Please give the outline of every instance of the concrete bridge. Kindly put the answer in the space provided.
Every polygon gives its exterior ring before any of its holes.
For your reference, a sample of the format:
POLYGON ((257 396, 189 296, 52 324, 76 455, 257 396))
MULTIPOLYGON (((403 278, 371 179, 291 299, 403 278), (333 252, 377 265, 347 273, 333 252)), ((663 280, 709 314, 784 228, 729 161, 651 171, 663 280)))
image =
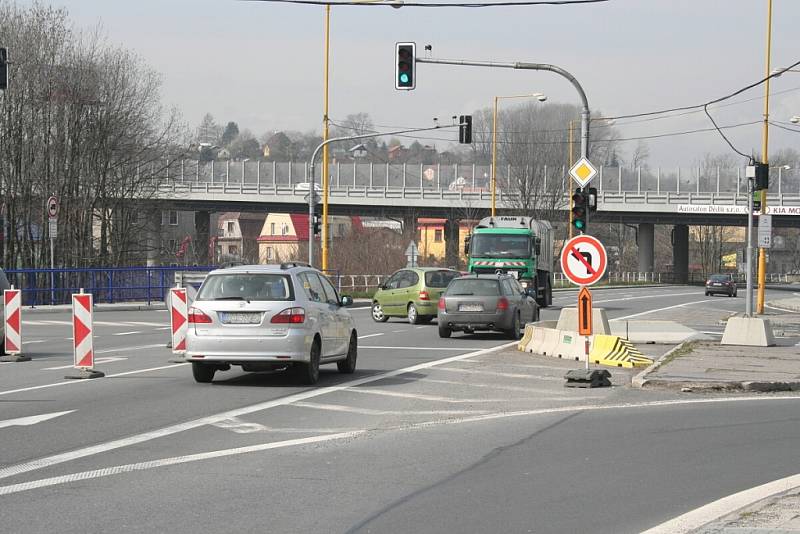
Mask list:
MULTIPOLYGON (((654 224, 673 225, 673 259, 677 274, 688 273, 688 226, 693 225, 722 225, 745 227, 747 222, 747 187, 743 168, 659 169, 602 168, 593 184, 598 190, 598 211, 590 221, 623 223, 638 226, 639 270, 646 273, 654 270, 654 224)), ((490 166, 470 165, 427 165, 356 163, 331 164, 329 204, 331 214, 403 218, 410 225, 416 217, 439 217, 448 219, 445 229, 445 241, 457 239, 459 218, 476 218, 488 214, 491 206, 490 166)), ((307 164, 267 162, 210 162, 171 162, 161 170, 150 201, 165 209, 195 211, 198 230, 207 229, 210 213, 215 211, 306 212, 309 189, 307 164)), ((524 173, 506 166, 498 169, 497 207, 501 213, 520 205, 518 188, 513 187, 514 177, 523 174, 534 177, 529 182, 539 184, 532 204, 563 212, 557 219, 566 220, 571 191, 564 168, 543 168, 524 173)), ((800 172, 777 167, 771 171, 771 189, 768 198, 768 212, 774 215, 773 226, 800 227, 800 172)))

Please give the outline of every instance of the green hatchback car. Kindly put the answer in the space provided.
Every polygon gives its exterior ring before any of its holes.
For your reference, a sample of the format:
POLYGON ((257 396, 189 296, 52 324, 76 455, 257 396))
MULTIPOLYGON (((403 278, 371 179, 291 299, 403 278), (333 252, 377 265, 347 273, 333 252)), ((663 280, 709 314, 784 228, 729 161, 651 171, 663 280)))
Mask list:
POLYGON ((462 275, 459 271, 440 268, 406 268, 396 272, 380 287, 373 297, 372 310, 372 319, 377 322, 385 322, 391 317, 406 317, 410 324, 419 324, 429 321, 437 315, 438 309, 438 300, 451 280, 462 275))

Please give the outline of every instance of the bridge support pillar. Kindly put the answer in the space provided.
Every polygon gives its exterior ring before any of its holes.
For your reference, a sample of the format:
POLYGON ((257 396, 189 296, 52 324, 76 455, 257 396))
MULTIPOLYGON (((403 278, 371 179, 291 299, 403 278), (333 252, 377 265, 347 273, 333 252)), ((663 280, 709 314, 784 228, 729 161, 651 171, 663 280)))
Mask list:
POLYGON ((638 268, 639 272, 648 273, 654 271, 654 223, 640 223, 638 227, 637 246, 638 244, 638 268))
POLYGON ((402 231, 403 235, 415 240, 416 240, 417 228, 417 218, 416 214, 403 214, 402 223, 402 231))
POLYGON ((680 224, 673 227, 671 239, 673 250, 673 270, 675 277, 675 282, 684 284, 688 283, 689 261, 689 230, 688 225, 684 225, 680 224))
POLYGON ((194 215, 195 221, 196 247, 197 261, 199 265, 209 265, 215 259, 209 257, 210 220, 210 211, 197 211, 194 215))
POLYGON ((455 218, 448 218, 445 223, 444 233, 445 247, 445 260, 448 267, 459 268, 459 221, 455 218))

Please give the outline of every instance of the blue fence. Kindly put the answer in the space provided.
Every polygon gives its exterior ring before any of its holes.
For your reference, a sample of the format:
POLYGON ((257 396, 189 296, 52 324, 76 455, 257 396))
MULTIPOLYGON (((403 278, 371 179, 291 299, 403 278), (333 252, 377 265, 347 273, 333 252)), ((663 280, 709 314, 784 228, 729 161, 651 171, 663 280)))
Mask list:
POLYGON ((174 286, 174 272, 206 272, 216 267, 210 266, 187 266, 185 267, 144 267, 81 269, 73 268, 49 269, 22 269, 5 271, 10 283, 22 291, 22 305, 27 306, 65 304, 71 303, 71 294, 76 293, 82 288, 88 293, 93 293, 95 303, 136 302, 145 302, 162 301, 169 288, 174 286))

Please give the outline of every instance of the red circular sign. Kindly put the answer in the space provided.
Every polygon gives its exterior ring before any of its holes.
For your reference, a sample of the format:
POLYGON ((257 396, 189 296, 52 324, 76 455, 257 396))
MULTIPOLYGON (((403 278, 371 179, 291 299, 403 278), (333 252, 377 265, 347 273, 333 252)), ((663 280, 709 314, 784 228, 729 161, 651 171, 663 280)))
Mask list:
POLYGON ((588 235, 579 235, 566 242, 560 256, 562 272, 574 285, 592 285, 601 279, 605 273, 607 266, 607 257, 605 249, 598 239, 588 235))

